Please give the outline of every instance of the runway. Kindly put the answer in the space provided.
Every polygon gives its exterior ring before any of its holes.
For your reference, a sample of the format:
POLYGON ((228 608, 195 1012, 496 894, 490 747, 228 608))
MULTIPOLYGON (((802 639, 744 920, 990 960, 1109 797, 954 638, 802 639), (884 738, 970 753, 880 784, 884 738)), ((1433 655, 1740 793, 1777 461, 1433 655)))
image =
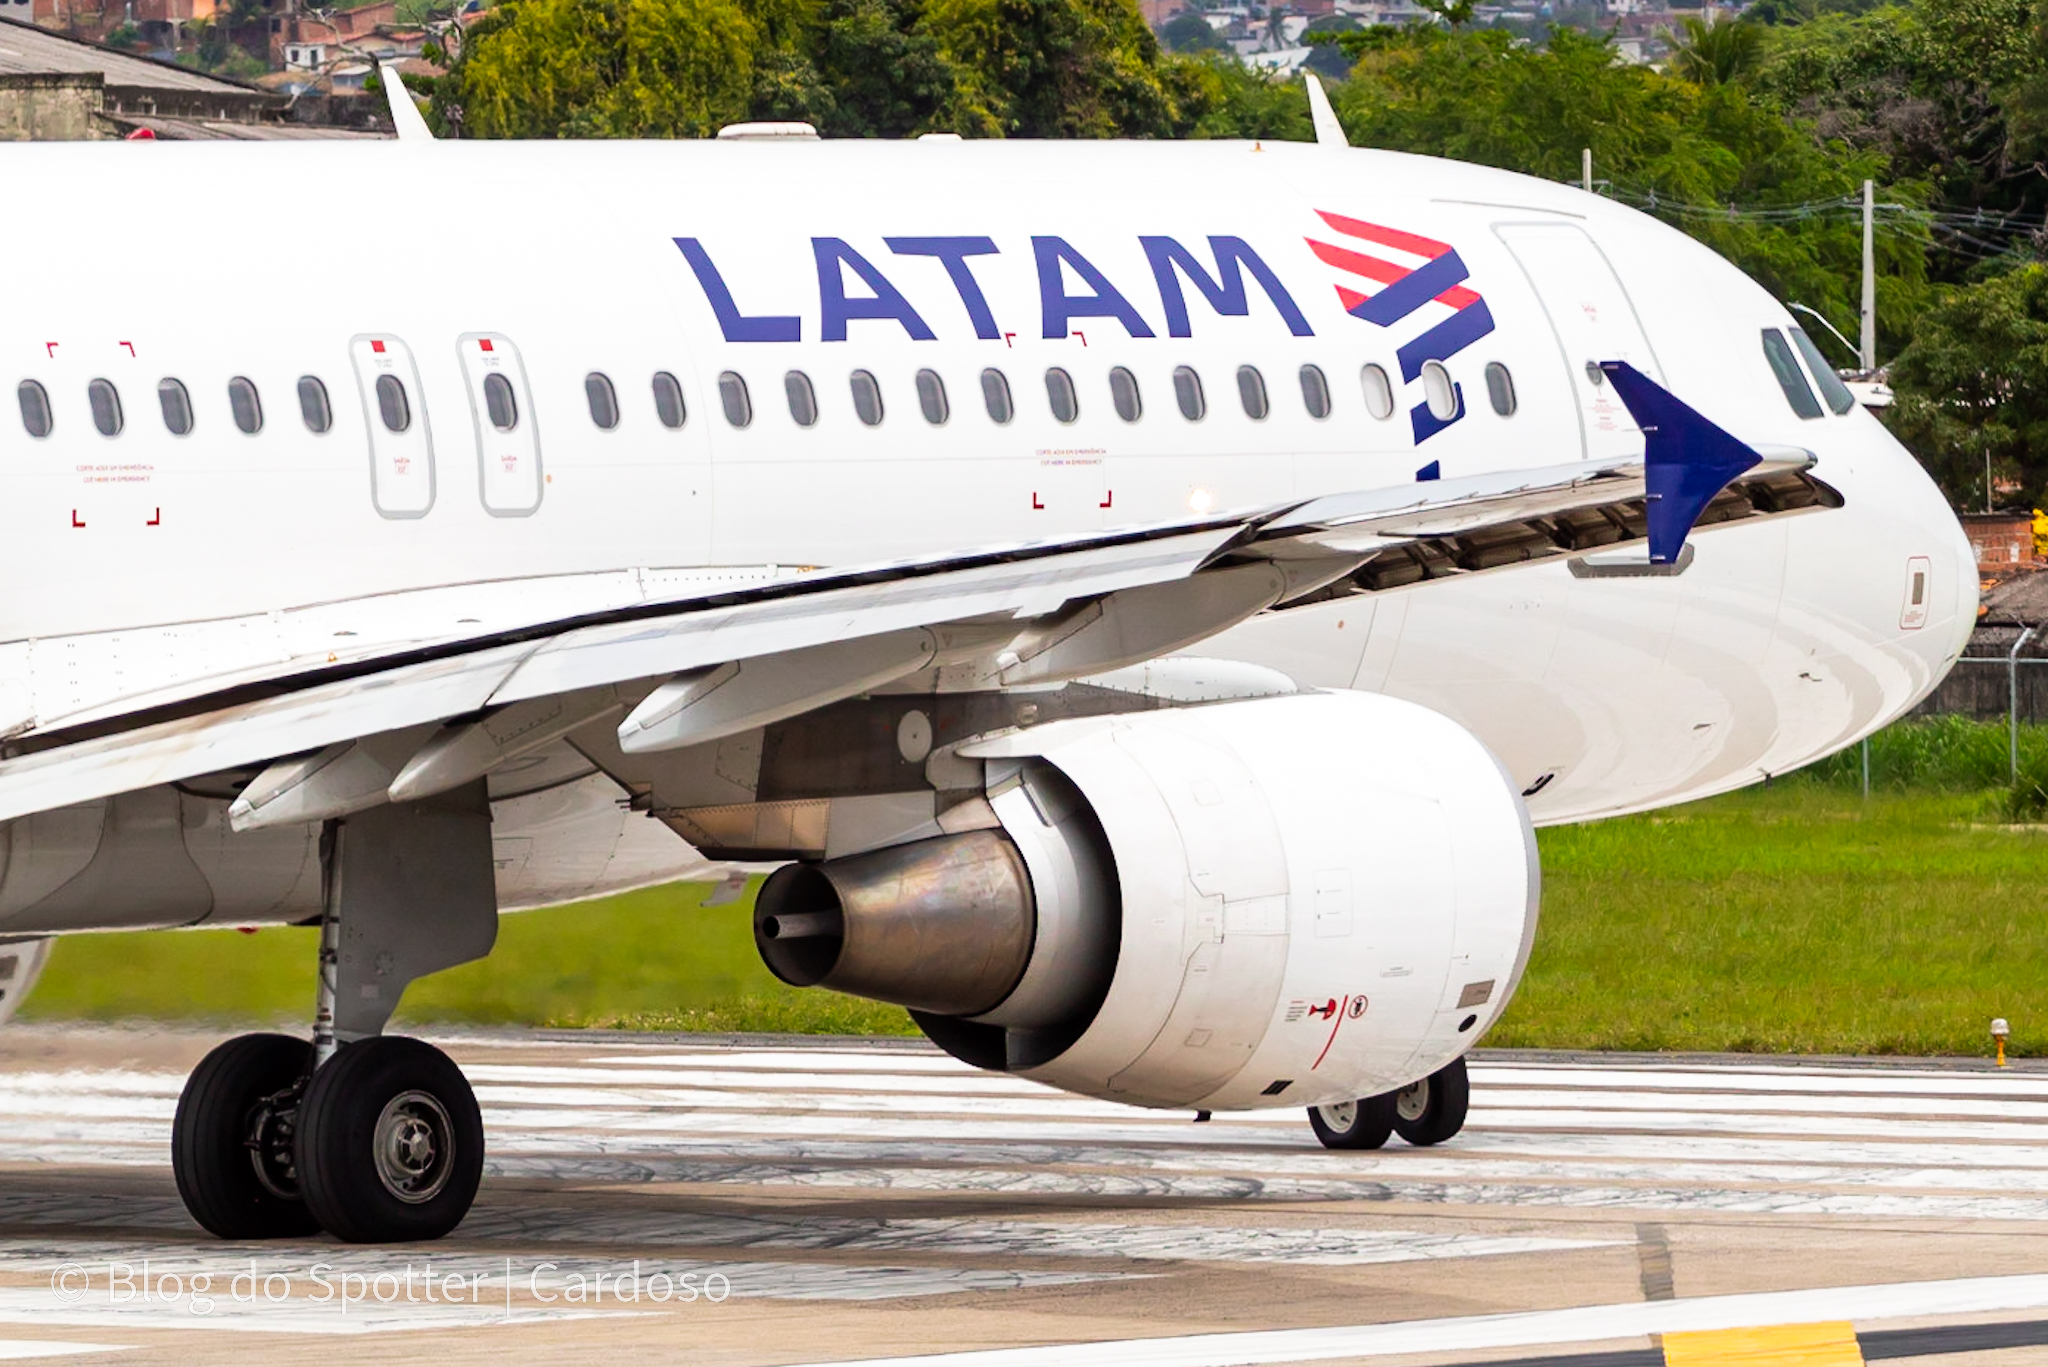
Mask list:
POLYGON ((325 1241, 225 1246, 186 1219, 168 1173, 169 1122, 185 1073, 214 1035, 15 1027, 0 1032, 0 1359, 58 1357, 71 1363, 332 1362, 338 1350, 392 1362, 803 1364, 916 1359, 933 1367, 1221 1367, 1242 1362, 1454 1363, 1540 1359, 1565 1367, 1708 1363, 1829 1364, 1913 1358, 1961 1367, 2048 1361, 2048 1070, 1480 1054, 1468 1129, 1443 1148, 1326 1153, 1296 1110, 1196 1121, 1188 1112, 1141 1112, 974 1072, 916 1044, 507 1034, 439 1037, 477 1088, 493 1148, 482 1197, 458 1234, 436 1246, 360 1249, 325 1241))

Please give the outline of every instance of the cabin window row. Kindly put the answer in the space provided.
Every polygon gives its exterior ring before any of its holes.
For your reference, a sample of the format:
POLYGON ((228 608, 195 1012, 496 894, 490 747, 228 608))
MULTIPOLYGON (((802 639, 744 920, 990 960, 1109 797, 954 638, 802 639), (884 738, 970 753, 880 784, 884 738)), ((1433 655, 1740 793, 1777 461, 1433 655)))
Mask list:
MULTIPOLYGON (((412 403, 402 379, 387 372, 372 385, 378 419, 393 433, 406 432, 412 425, 412 403)), ((121 397, 113 381, 98 377, 87 384, 88 405, 95 428, 105 437, 119 436, 127 423, 121 397)), ((495 371, 482 381, 485 417, 500 433, 516 430, 522 418, 513 385, 495 371)), ((165 429, 182 438, 197 426, 193 401, 183 381, 166 376, 156 388, 165 429)), ((591 420, 600 430, 615 430, 622 421, 622 404, 610 376, 594 370, 585 376, 584 391, 591 420)), ((1441 362, 1429 361, 1422 368, 1425 403, 1432 415, 1445 422, 1459 415, 1462 395, 1441 362)), ((236 429, 254 436, 264 428, 265 411, 257 385, 238 375, 227 383, 228 408, 236 429)), ((52 435, 56 421, 49 393, 39 381, 23 380, 16 389, 24 427, 37 440, 52 435)), ((309 431, 322 435, 333 427, 333 409, 325 382, 308 374, 296 386, 301 419, 309 431)), ((1071 373, 1053 366, 1043 376, 1049 412, 1063 425, 1079 421, 1083 402, 1071 373)), ((913 385, 918 410, 928 425, 944 425, 952 414, 945 379, 932 369, 918 370, 913 385)), ((1130 369, 1117 365, 1107 375, 1111 409, 1126 424, 1140 421, 1145 410, 1139 379, 1130 369)), ((665 429, 680 430, 688 415, 681 385, 673 373, 654 373, 650 386, 656 417, 665 429)), ((807 372, 792 369, 784 377, 785 398, 791 418, 801 427, 814 427, 822 415, 817 393, 807 372)), ((882 388, 873 372, 856 368, 848 380, 855 415, 865 426, 880 426, 886 414, 882 388)), ((1193 423, 1208 416, 1208 398, 1199 372, 1183 364, 1171 373, 1174 402, 1183 418, 1193 423)), ((1397 409, 1393 382, 1383 366, 1370 362, 1360 369, 1364 406, 1375 420, 1388 420, 1397 409)), ((1005 372, 991 367, 980 372, 981 399, 987 416, 1000 426, 1012 422, 1018 410, 1005 372)), ((724 371, 718 378, 719 403, 730 426, 747 428, 755 417, 748 383, 738 372, 724 371)), ((1256 422, 1266 420, 1273 407, 1264 376, 1256 366, 1242 365, 1234 376, 1241 411, 1256 422)), ((1331 387, 1322 368, 1306 363, 1296 373, 1304 411, 1318 421, 1335 411, 1331 387)), ((1483 372, 1491 408, 1502 417, 1512 415, 1518 404, 1508 368, 1494 361, 1483 372)))
MULTIPOLYGON (((790 369, 782 379, 789 416, 801 428, 816 426, 822 414, 816 388, 808 372, 790 369)), ((1080 419, 1082 400, 1072 374, 1062 367, 1051 367, 1043 374, 1048 410, 1057 421, 1068 425, 1080 419)), ((1426 403, 1433 415, 1446 421, 1458 415, 1462 397, 1442 362, 1430 361, 1422 369, 1426 403)), ((870 370, 856 368, 847 379, 854 413, 863 426, 879 426, 884 420, 885 406, 880 383, 870 370)), ((721 409, 731 427, 746 428, 755 420, 752 394, 745 376, 728 369, 717 378, 721 409)), ((952 413, 944 377, 932 369, 920 369, 913 380, 918 409, 928 425, 943 425, 952 413)), ((1145 408, 1138 378, 1130 369, 1116 365, 1108 373, 1110 407, 1124 423, 1137 423, 1145 408)), ((1184 419, 1199 422, 1208 414, 1208 400, 1201 376, 1192 366, 1176 366, 1171 381, 1175 404, 1184 419)), ((1384 367, 1370 362, 1361 368, 1360 379, 1366 409, 1377 420, 1389 420, 1397 409, 1393 384, 1384 367)), ((1263 373, 1253 365, 1242 365, 1234 375, 1240 407, 1248 418, 1263 422, 1274 408, 1263 373)), ((1012 422, 1017 410, 1008 376, 992 366, 980 372, 981 395, 988 418, 1000 425, 1012 422)), ((1304 411, 1314 420, 1328 419, 1335 407, 1328 378, 1320 367, 1305 363, 1297 374, 1304 411)), ((1484 375, 1490 407, 1501 417, 1511 416, 1518 407, 1513 380, 1506 366, 1496 362, 1487 364, 1484 375)))
MULTIPOLYGON (((391 432, 406 432, 412 425, 412 402, 403 380, 394 374, 378 375, 372 387, 378 419, 391 432)), ((113 381, 97 377, 87 384, 88 407, 95 428, 104 437, 117 437, 126 429, 127 417, 119 390, 113 381)), ((32 438, 45 439, 55 431, 55 410, 47 387, 31 378, 17 384, 17 397, 24 428, 32 438)), ((197 424, 192 396, 182 380, 166 376, 156 388, 165 428, 174 436, 190 436, 197 424)), ((235 427, 246 435, 257 435, 265 426, 265 412, 259 388, 250 378, 236 376, 227 383, 228 408, 235 427)), ((298 379, 296 389, 301 419, 309 431, 322 435, 334 427, 333 409, 325 382, 309 374, 298 379)), ((514 431, 522 418, 512 384, 500 373, 486 375, 483 388, 487 420, 500 432, 514 431)), ((673 374, 661 371, 652 377, 651 390, 656 416, 663 426, 672 430, 685 426, 686 410, 681 384, 673 374)), ((584 387, 593 422, 605 431, 618 427, 622 409, 610 378, 599 371, 587 375, 584 387)))

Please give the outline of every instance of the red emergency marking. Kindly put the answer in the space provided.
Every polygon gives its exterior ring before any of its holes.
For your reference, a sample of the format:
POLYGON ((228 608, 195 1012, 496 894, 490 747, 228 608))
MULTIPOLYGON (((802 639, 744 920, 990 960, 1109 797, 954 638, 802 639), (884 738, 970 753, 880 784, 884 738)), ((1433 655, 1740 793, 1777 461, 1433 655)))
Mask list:
MULTIPOLYGON (((1333 1045, 1337 1034, 1348 1015, 1341 1012, 1334 1015, 1332 1028, 1323 1049, 1311 1067, 1311 1071, 1317 1069, 1325 1058, 1333 1045)), ((1343 1000, 1346 1008, 1351 998, 1347 995, 1343 1000)))
POLYGON ((1073 330, 1070 335, 1080 339, 1085 349, 1088 344, 1084 332, 1077 330, 1073 330))
POLYGON ((128 341, 120 341, 118 345, 127 349, 132 358, 137 354, 133 343, 128 341))
POLYGON ((492 341, 487 338, 479 339, 479 346, 481 351, 486 352, 492 352, 494 348, 492 341))
POLYGON ((1043 510, 1045 506, 1042 501, 1038 493, 1034 491, 1032 495, 1032 506, 1034 510, 1043 510))
POLYGON ((1013 347, 1013 340, 1016 334, 1015 332, 1006 332, 1003 334, 1006 344, 1006 348, 1013 347))
POLYGON ((1113 503, 1113 490, 1106 490, 1104 499, 1098 506, 1103 509, 1108 509, 1112 507, 1113 503))
POLYGON ((53 358, 59 343, 54 341, 50 342, 46 342, 46 352, 49 357, 53 358))
POLYGON ((83 529, 87 524, 80 519, 77 510, 73 509, 71 515, 72 520, 71 524, 73 528, 83 529))
POLYGON ((161 525, 161 513, 160 506, 154 510, 152 518, 147 521, 145 525, 153 527, 161 525))
POLYGON ((373 339, 371 343, 373 353, 377 354, 381 354, 385 353, 386 349, 385 343, 381 340, 377 340, 373 339))

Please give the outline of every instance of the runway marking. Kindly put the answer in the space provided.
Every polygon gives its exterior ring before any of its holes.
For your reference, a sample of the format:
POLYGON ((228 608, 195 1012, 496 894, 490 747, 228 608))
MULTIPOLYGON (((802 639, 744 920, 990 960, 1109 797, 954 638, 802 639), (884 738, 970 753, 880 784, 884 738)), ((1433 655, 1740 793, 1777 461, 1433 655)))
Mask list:
POLYGON ((1662 1346, 1666 1367, 1865 1367, 1864 1357, 1852 1323, 1845 1322, 1664 1333, 1662 1346))
POLYGON ((1555 1310, 1326 1328, 1258 1331, 1079 1343, 900 1357, 820 1360, 809 1367, 1024 1367, 1224 1367, 1601 1342, 1826 1321, 1863 1321, 2048 1308, 2048 1275, 1843 1287, 1586 1306, 1555 1310))
POLYGON ((55 1340, 22 1340, 0 1339, 0 1362, 38 1358, 126 1351, 126 1346, 55 1340))

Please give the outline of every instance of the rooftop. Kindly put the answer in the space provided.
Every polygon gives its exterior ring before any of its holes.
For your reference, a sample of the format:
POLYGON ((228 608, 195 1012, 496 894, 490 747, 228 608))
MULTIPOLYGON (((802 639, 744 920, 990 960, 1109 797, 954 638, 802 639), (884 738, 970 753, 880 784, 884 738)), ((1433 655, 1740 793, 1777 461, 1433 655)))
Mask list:
POLYGON ((245 96, 258 93, 249 85, 187 69, 175 64, 111 49, 10 19, 0 18, 0 76, 102 73, 108 87, 178 90, 198 94, 245 96))

